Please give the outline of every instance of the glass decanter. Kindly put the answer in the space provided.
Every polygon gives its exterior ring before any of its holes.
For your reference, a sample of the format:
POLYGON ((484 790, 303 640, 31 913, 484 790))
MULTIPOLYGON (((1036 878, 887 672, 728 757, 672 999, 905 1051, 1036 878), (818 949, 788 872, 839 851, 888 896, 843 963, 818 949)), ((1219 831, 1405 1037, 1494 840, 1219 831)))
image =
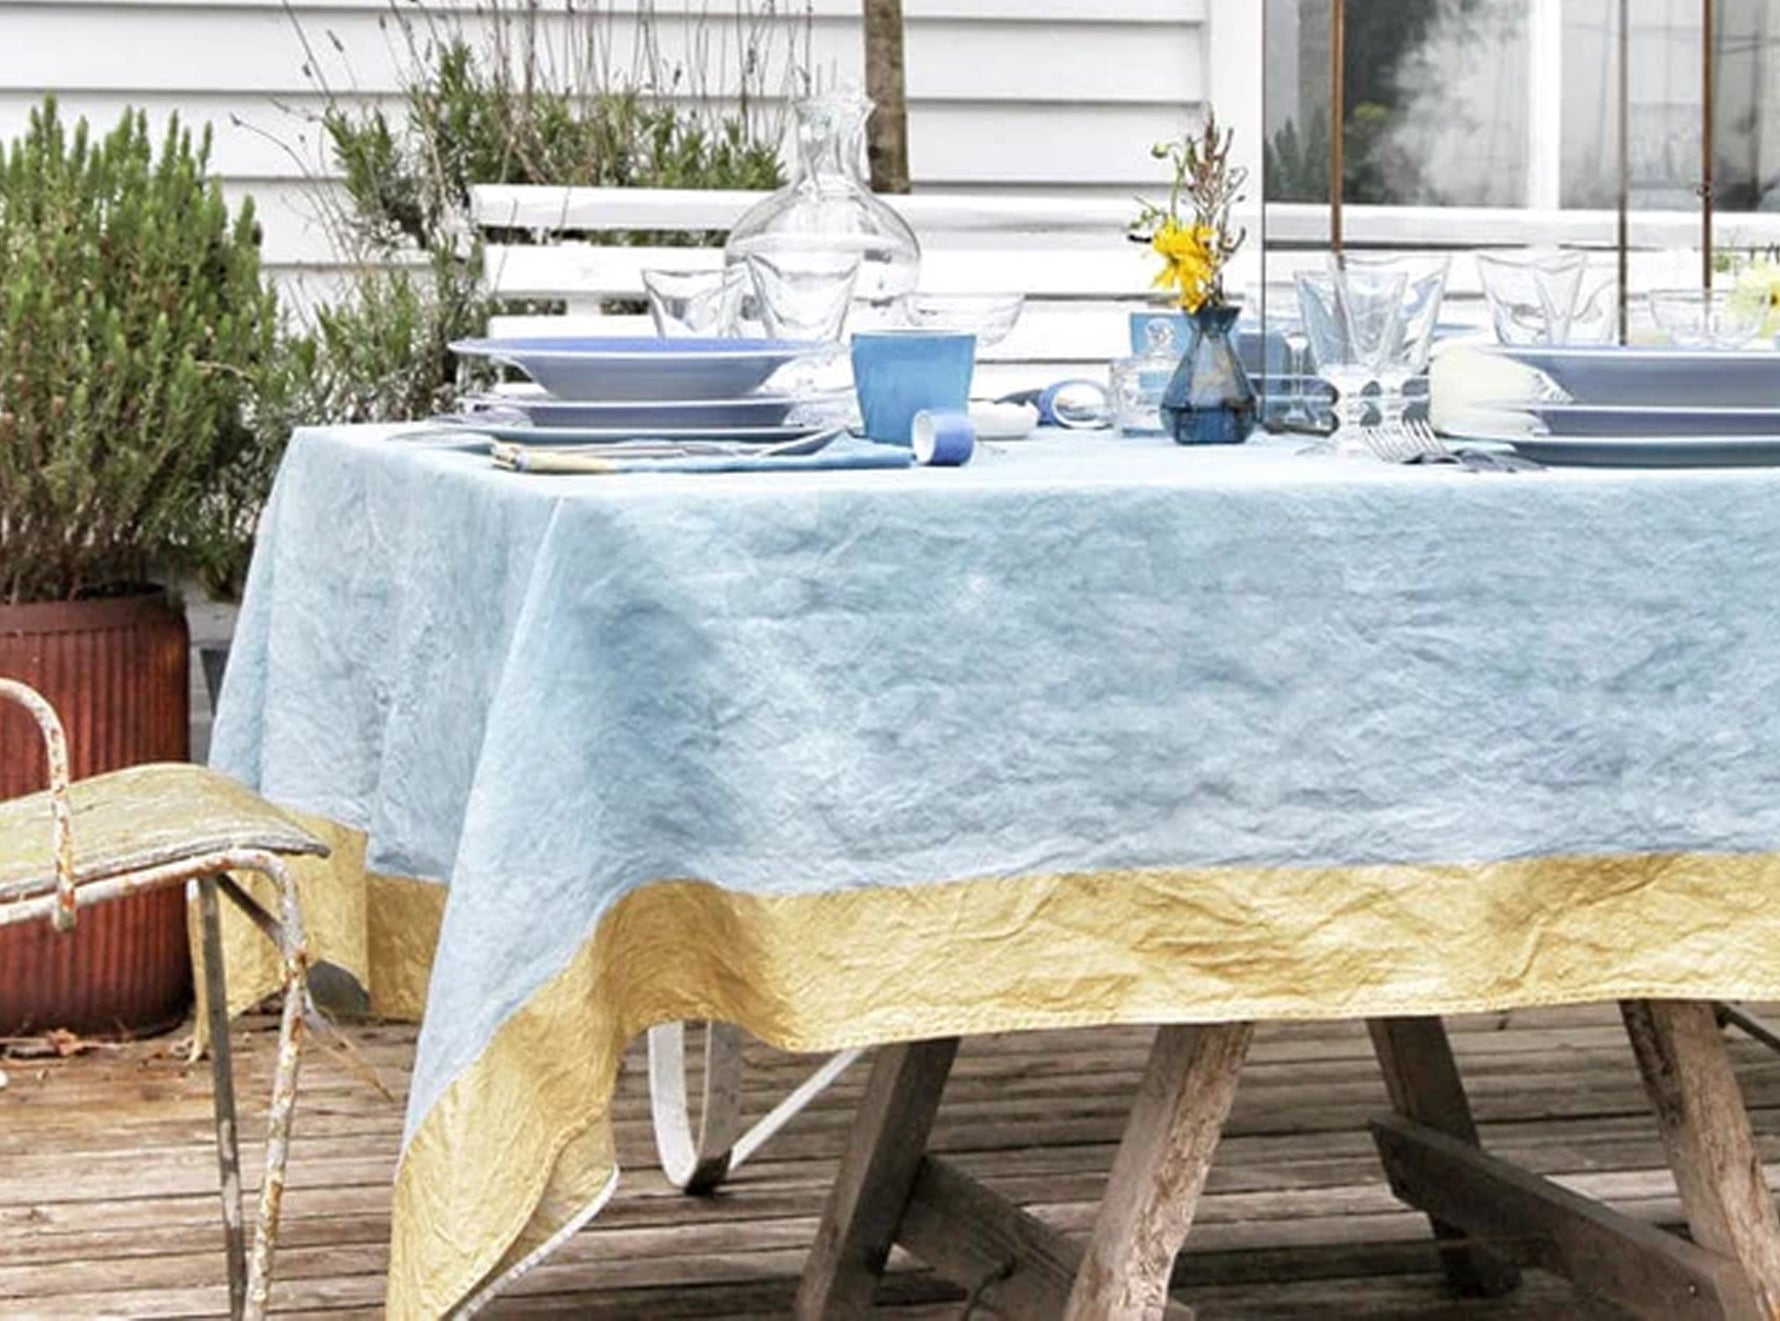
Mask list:
POLYGON ((880 308, 917 288, 920 256, 918 239, 905 220, 886 202, 871 192, 863 176, 863 134, 873 103, 859 95, 842 93, 797 103, 797 150, 792 182, 746 211, 731 231, 725 247, 726 265, 745 265, 751 255, 770 258, 782 267, 788 262, 832 263, 843 254, 857 253, 860 261, 853 297, 880 308))

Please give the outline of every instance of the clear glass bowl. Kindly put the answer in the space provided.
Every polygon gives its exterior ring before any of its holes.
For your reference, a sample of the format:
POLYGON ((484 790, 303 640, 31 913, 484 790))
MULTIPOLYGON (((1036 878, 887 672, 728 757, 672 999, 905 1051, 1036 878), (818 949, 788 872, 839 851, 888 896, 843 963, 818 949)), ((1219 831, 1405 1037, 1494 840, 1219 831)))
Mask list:
POLYGON ((997 343, 1011 333, 1023 310, 1024 296, 1017 294, 957 294, 911 293, 901 298, 897 305, 899 319, 905 326, 921 330, 967 332, 976 334, 979 347, 997 343))
POLYGON ((1677 347, 1731 349, 1745 347, 1753 341, 1761 327, 1765 311, 1762 302, 1730 289, 1710 290, 1680 289, 1654 291, 1649 295, 1651 310, 1659 330, 1677 347))

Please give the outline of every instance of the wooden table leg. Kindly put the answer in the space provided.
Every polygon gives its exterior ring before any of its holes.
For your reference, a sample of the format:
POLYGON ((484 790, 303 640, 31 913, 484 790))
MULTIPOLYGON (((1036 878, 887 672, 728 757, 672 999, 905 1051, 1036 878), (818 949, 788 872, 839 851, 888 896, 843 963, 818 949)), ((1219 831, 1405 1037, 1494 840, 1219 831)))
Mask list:
MULTIPOLYGON (((1442 1021, 1437 1017, 1368 1019, 1368 1027, 1393 1108, 1405 1118, 1474 1147, 1478 1145, 1478 1133, 1442 1021)), ((1449 1285, 1464 1296, 1499 1297, 1513 1291, 1521 1281, 1518 1269, 1511 1263, 1475 1245, 1466 1246, 1467 1235, 1457 1227, 1431 1215, 1430 1220, 1436 1238, 1442 1242, 1441 1263, 1449 1285)))
POLYGON ((1765 1180, 1743 1100, 1728 1060, 1711 1005, 1707 1002, 1642 1000, 1621 1003, 1622 1015, 1653 1107, 1692 1236, 1700 1246, 1736 1261, 1746 1278, 1751 1296, 1735 1309, 1763 1319, 1780 1317, 1780 1218, 1765 1180))
POLYGON ((1157 1321, 1168 1307, 1168 1286, 1173 1264, 1189 1231, 1254 1030, 1250 1022, 1203 1026, 1169 1026, 1159 1029, 1107 1186, 1089 1243, 1065 1310, 1065 1321, 1157 1321))
POLYGON ((955 1037, 881 1048, 875 1059, 865 1095, 799 1287, 794 1314, 803 1321, 844 1321, 867 1316, 874 1286, 881 1275, 921 1163, 942 1092, 959 1044, 955 1037))

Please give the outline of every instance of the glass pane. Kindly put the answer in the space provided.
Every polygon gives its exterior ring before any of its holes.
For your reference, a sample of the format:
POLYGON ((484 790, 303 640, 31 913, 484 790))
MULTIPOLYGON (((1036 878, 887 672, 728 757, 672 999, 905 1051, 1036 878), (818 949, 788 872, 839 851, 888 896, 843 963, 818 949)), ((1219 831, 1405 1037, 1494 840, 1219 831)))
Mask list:
POLYGON ((1327 0, 1265 0, 1264 109, 1265 120, 1264 197, 1268 202, 1327 203, 1331 176, 1330 103, 1330 6, 1327 0))
MULTIPOLYGON (((1261 319, 1273 332, 1286 334, 1294 361, 1305 362, 1294 276, 1321 269, 1331 242, 1332 116, 1337 15, 1341 16, 1342 240, 1347 250, 1450 249, 1473 243, 1471 235, 1443 228, 1443 217, 1493 208, 1520 210, 1532 203, 1536 166, 1534 124, 1541 103, 1529 89, 1535 78, 1535 19, 1545 0, 1347 0, 1265 0, 1266 241, 1261 319)), ((1481 315, 1475 268, 1456 265, 1449 282, 1455 304, 1474 319, 1481 315)), ((1286 373, 1290 397, 1266 399, 1267 414, 1301 421, 1307 398, 1286 373)))
POLYGON ((1491 249, 1562 248, 1582 253, 1576 315, 1562 323, 1571 342, 1637 336, 1651 290, 1698 285, 1704 277, 1706 14, 1712 18, 1715 253, 1721 271, 1780 238, 1780 189, 1780 4, 1769 0, 1390 0, 1266 0, 1266 238, 1262 317, 1286 326, 1295 318, 1294 272, 1321 265, 1334 237, 1330 155, 1342 152, 1339 236, 1347 251, 1452 255, 1442 322, 1501 331, 1486 302, 1477 254, 1491 249), (1622 293, 1619 206, 1622 188, 1629 208, 1622 293), (1338 96, 1332 57, 1339 14, 1345 27, 1338 96), (1334 105, 1344 106, 1339 135, 1328 128, 1334 105), (1621 301, 1631 315, 1622 333, 1621 301))
MULTIPOLYGON (((1349 204, 1470 206, 1526 204, 1529 155, 1529 0, 1353 0, 1345 6, 1344 95, 1344 197, 1349 204)), ((1267 196, 1270 201, 1326 201, 1329 193, 1329 126, 1334 0, 1267 0, 1267 196)))
POLYGON ((1767 0, 1718 0, 1715 16, 1715 195, 1722 212, 1780 211, 1780 7, 1767 0))
MULTIPOLYGON (((1633 210, 1697 210, 1701 165, 1702 11, 1699 0, 1633 0, 1629 6, 1630 24, 1628 195, 1633 210)), ((1619 0, 1564 0, 1563 48, 1563 206, 1575 208, 1614 208, 1618 184, 1619 0)))

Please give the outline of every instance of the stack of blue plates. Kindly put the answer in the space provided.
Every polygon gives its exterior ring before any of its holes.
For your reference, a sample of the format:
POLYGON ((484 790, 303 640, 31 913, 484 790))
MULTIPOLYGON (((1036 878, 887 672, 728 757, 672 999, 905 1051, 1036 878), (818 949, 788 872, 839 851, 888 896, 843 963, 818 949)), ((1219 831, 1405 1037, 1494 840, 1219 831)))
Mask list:
POLYGON ((1479 425, 1446 428, 1457 439, 1503 440, 1527 456, 1545 464, 1610 467, 1780 466, 1780 354, 1766 349, 1743 351, 1602 346, 1494 346, 1490 350, 1538 371, 1554 386, 1553 399, 1534 402, 1506 400, 1489 406, 1489 411, 1515 415, 1531 434, 1491 426, 1483 413, 1479 425))
POLYGON ((500 439, 532 444, 586 444, 647 438, 773 443, 801 435, 812 427, 795 415, 813 400, 801 395, 766 391, 766 384, 784 365, 822 351, 826 346, 799 342, 739 339, 708 340, 587 337, 471 339, 451 344, 452 351, 515 366, 537 386, 468 400, 464 409, 478 431, 500 439))

